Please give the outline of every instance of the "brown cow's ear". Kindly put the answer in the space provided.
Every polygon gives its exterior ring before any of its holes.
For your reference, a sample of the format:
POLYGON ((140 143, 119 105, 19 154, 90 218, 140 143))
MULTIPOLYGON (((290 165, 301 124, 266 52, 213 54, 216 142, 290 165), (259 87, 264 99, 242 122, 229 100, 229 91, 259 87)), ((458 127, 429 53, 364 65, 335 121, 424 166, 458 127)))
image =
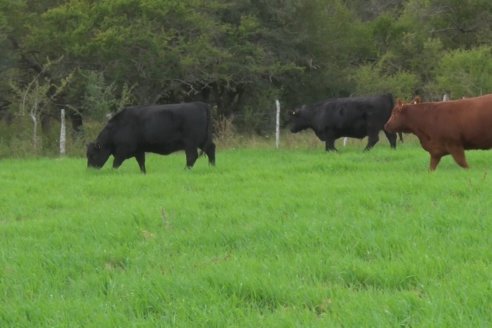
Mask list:
POLYGON ((403 108, 403 103, 401 99, 397 99, 396 111, 398 112, 402 112, 401 111, 403 108))

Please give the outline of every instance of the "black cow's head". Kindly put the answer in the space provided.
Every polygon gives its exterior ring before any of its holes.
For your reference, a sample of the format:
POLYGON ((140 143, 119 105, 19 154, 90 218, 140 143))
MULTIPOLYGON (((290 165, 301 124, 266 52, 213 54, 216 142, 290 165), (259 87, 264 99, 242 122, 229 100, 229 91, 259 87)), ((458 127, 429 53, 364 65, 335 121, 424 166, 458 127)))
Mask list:
POLYGON ((309 110, 304 106, 302 107, 294 110, 289 113, 290 119, 291 128, 291 132, 295 133, 300 131, 311 127, 311 114, 309 110))
POLYGON ((87 145, 87 165, 88 167, 97 168, 101 168, 105 163, 109 157, 111 153, 109 149, 107 147, 103 147, 100 143, 94 142, 92 142, 87 145))

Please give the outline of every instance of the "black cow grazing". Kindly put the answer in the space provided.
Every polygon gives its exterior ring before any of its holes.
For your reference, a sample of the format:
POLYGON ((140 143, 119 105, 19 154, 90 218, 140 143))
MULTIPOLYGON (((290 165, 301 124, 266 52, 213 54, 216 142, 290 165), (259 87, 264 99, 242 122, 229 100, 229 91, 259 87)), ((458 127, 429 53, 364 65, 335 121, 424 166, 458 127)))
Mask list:
POLYGON ((325 149, 328 151, 336 150, 335 145, 335 140, 341 137, 349 137, 362 139, 368 135, 368 142, 364 150, 370 150, 379 140, 379 132, 383 130, 390 143, 392 148, 396 148, 396 133, 391 133, 384 131, 384 125, 391 115, 391 113, 394 103, 392 96, 389 94, 385 95, 361 97, 342 98, 332 99, 309 106, 305 106, 290 113, 291 128, 291 132, 295 133, 305 129, 311 128, 319 139, 325 142, 325 149))
POLYGON ((88 144, 87 149, 88 167, 101 168, 105 163, 110 155, 114 155, 113 168, 117 168, 128 158, 135 157, 139 165, 141 172, 146 173, 145 162, 145 152, 151 152, 165 155, 180 150, 185 150, 186 156, 186 166, 191 169, 198 157, 198 147, 207 155, 210 164, 215 165, 215 145, 212 141, 211 116, 209 105, 201 102, 192 103, 186 103, 162 105, 154 105, 138 107, 128 107, 119 112, 110 119, 107 124, 99 134, 95 142, 88 144))

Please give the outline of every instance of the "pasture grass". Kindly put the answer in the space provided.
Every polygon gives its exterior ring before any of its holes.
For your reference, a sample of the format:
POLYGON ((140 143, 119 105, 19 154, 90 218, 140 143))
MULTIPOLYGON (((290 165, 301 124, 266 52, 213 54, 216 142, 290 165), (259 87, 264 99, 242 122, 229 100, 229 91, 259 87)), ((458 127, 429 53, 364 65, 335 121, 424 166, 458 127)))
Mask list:
POLYGON ((411 139, 394 152, 383 139, 371 152, 362 152, 364 144, 355 142, 335 153, 324 153, 322 145, 275 150, 265 146, 218 149, 216 167, 209 167, 205 158, 200 158, 192 170, 184 170, 184 153, 167 156, 150 155, 147 159, 147 175, 140 174, 135 160, 125 161, 120 169, 112 170, 109 163, 100 171, 86 169, 83 158, 4 159, 0 161, 0 327, 406 327, 492 327, 492 212, 490 170, 492 166, 492 152, 467 152, 470 170, 462 170, 447 156, 433 174, 428 172, 428 155, 411 139))

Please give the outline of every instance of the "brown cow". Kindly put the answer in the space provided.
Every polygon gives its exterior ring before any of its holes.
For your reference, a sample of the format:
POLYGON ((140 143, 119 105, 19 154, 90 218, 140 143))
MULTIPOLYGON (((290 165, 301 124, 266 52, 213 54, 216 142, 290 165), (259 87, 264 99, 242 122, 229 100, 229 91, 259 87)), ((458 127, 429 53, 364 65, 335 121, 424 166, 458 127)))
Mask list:
POLYGON ((389 132, 404 132, 416 134, 423 148, 431 154, 430 170, 435 170, 442 156, 451 154, 456 163, 464 168, 468 168, 464 153, 464 149, 492 149, 492 94, 484 96, 444 102, 433 102, 414 104, 404 104, 399 100, 393 109, 392 114, 385 126, 385 130, 389 132))

